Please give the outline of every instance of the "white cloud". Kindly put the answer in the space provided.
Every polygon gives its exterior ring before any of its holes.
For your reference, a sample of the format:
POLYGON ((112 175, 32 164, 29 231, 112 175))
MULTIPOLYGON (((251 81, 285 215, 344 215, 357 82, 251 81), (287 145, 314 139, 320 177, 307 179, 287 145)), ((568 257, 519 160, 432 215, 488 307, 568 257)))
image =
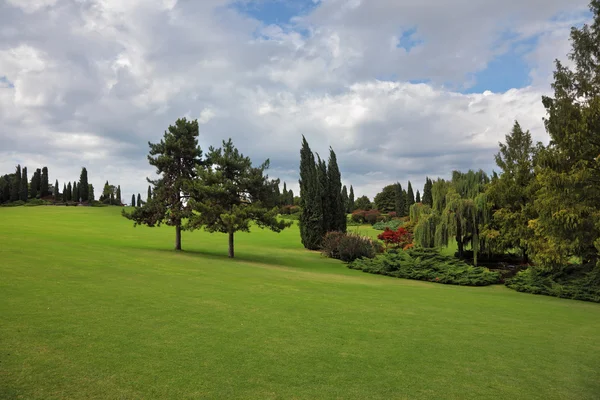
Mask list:
POLYGON ((162 0, 12 1, 0 5, 0 79, 0 122, 0 173, 12 171, 16 162, 35 168, 46 164, 58 181, 77 179, 81 165, 87 165, 91 180, 99 189, 106 179, 122 185, 125 200, 146 189, 145 177, 153 172, 146 162, 147 142, 159 140, 167 126, 183 115, 194 117, 202 124, 200 142, 204 149, 231 136, 240 149, 258 162, 270 157, 273 176, 282 177, 297 194, 297 172, 301 135, 305 134, 314 150, 326 157, 330 145, 336 150, 345 183, 354 185, 357 194, 373 195, 388 182, 412 180, 416 190, 427 176, 447 175, 451 169, 492 168, 494 152, 515 119, 544 141, 541 95, 547 91, 554 57, 563 58, 568 49, 568 26, 580 22, 586 0, 484 1, 365 1, 322 0, 312 12, 285 26, 265 25, 234 10, 226 0, 182 2, 162 0), (516 41, 535 40, 535 46, 526 54, 533 86, 500 93, 459 94, 454 89, 468 86, 473 75, 516 41), (413 29, 422 43, 408 51, 395 47, 405 30, 413 29), (430 80, 428 84, 408 84, 408 80, 430 80))

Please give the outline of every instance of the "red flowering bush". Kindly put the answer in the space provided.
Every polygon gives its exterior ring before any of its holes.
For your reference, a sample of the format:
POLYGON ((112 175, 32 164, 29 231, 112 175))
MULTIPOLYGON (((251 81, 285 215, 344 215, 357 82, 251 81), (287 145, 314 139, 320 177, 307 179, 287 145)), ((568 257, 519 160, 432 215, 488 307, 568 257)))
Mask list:
POLYGON ((382 240, 385 244, 386 249, 390 247, 395 248, 408 248, 412 247, 412 235, 409 231, 402 227, 400 227, 396 230, 391 230, 390 228, 386 228, 382 233, 378 235, 378 239, 382 240))

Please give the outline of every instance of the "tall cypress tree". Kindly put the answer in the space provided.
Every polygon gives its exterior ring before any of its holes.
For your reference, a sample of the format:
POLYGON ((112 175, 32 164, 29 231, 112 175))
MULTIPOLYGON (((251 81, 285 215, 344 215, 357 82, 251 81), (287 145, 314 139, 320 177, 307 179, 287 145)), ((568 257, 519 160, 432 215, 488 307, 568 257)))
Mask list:
POLYGON ((304 136, 302 137, 302 146, 300 152, 300 181, 299 179, 301 212, 299 223, 302 243, 306 249, 316 250, 320 248, 324 234, 322 221, 323 217, 323 209, 320 195, 317 167, 314 156, 304 136))
POLYGON ((120 204, 118 205, 122 204, 122 200, 121 191, 120 185, 117 186, 116 195, 116 201, 120 204))
POLYGON ((317 170, 319 195, 322 206, 323 213, 322 224, 322 230, 324 234, 332 229, 333 221, 333 215, 330 202, 329 189, 329 183, 327 171, 327 165, 325 161, 321 159, 317 153, 317 165, 316 163, 317 170))
POLYGON ((21 166, 17 164, 16 170, 12 178, 11 186, 10 191, 10 200, 11 202, 18 201, 20 196, 20 192, 21 180, 22 176, 21 175, 21 166))
POLYGON ((147 197, 147 202, 149 202, 152 198, 152 191, 151 186, 148 186, 147 197))
POLYGON ((350 213, 354 211, 355 209, 355 196, 353 188, 353 187, 351 184, 348 201, 348 205, 347 212, 350 213))
POLYGON ((20 190, 20 200, 25 201, 25 203, 28 199, 28 185, 29 183, 27 177, 27 167, 23 167, 22 172, 22 176, 20 190))
POLYGON ((88 187, 88 201, 90 202, 95 201, 95 197, 93 184, 89 184, 88 187))
POLYGON ((79 181, 78 186, 79 193, 78 194, 84 203, 85 202, 89 201, 89 186, 87 169, 83 166, 82 168, 79 181))
POLYGON ((421 196, 419 190, 417 190, 416 195, 415 202, 417 203, 421 203, 421 196))
POLYGON ((46 166, 42 168, 42 170, 40 182, 40 193, 41 197, 44 197, 49 195, 49 182, 48 169, 46 166))
POLYGON ((72 201, 72 196, 73 192, 72 190, 72 186, 71 182, 69 182, 67 188, 67 201, 72 201))
POLYGON ((426 176, 426 181, 424 187, 422 199, 422 203, 425 205, 433 206, 432 189, 433 183, 431 179, 427 177, 426 176))
POLYGON ((131 202, 131 206, 134 207, 136 207, 136 203, 135 194, 132 194, 131 202))
POLYGON ((410 211, 410 208, 415 202, 414 194, 411 183, 409 180, 408 183, 406 194, 405 209, 405 214, 403 215, 409 215, 410 211))
POLYGON ((346 185, 344 185, 342 189, 342 198, 344 206, 344 211, 346 214, 349 206, 348 204, 349 202, 348 193, 346 185))
POLYGON ((59 185, 58 180, 55 181, 54 190, 54 199, 55 201, 59 201, 59 185))
POLYGON ((38 182, 40 178, 38 174, 39 169, 35 171, 31 179, 30 186, 30 195, 32 199, 35 199, 38 195, 38 186, 39 186, 38 182))
POLYGON ((137 207, 142 207, 142 203, 141 196, 138 192, 137 199, 137 207))
POLYGON ((63 184, 63 194, 62 196, 63 202, 67 202, 69 200, 70 190, 69 188, 68 190, 66 184, 63 184))
POLYGON ((342 189, 341 174, 338 166, 336 154, 332 148, 330 148, 330 152, 327 170, 327 174, 329 209, 331 214, 329 230, 331 231, 346 232, 347 224, 345 209, 346 207, 342 194, 342 189))
POLYGON ((282 195, 282 206, 288 205, 288 198, 289 200, 288 193, 286 183, 285 181, 284 183, 282 195))
POLYGON ((404 216, 408 215, 405 212, 405 196, 404 191, 400 183, 398 181, 395 186, 395 211, 398 217, 404 216))

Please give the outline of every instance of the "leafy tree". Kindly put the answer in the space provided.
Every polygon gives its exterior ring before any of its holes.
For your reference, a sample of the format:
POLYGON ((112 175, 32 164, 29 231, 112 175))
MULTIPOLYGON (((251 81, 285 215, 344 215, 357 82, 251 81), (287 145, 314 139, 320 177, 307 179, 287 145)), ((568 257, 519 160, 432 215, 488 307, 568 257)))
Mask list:
POLYGON ((153 197, 146 205, 135 210, 130 215, 124 212, 123 215, 138 224, 144 224, 151 227, 160 225, 164 223, 175 228, 175 250, 181 250, 181 242, 182 220, 191 217, 192 210, 188 202, 184 201, 189 197, 189 189, 196 174, 197 167, 201 165, 202 152, 198 144, 199 129, 197 120, 189 121, 185 118, 177 120, 174 125, 170 126, 159 143, 149 143, 150 151, 148 157, 149 162, 161 176, 155 180, 148 179, 149 183, 153 185, 153 197))
POLYGON ((50 195, 49 186, 49 180, 48 169, 45 165, 42 169, 40 181, 40 187, 39 191, 42 198, 47 196, 50 195))
POLYGON ((348 204, 347 213, 351 213, 352 212, 355 210, 355 199, 353 187, 351 184, 349 195, 348 198, 348 204))
POLYGON ((71 201, 72 199, 72 187, 71 182, 69 182, 67 188, 66 192, 67 194, 67 201, 71 201))
POLYGON ((136 201, 135 194, 132 194, 131 202, 131 206, 134 207, 136 207, 136 201))
POLYGON ((405 211, 404 215, 409 215, 410 209, 410 208, 415 202, 414 194, 411 183, 409 180, 408 183, 405 199, 405 211))
POLYGON ((426 205, 433 206, 432 189, 433 183, 431 179, 427 177, 426 176, 426 181, 424 187, 422 199, 422 203, 426 205))
POLYGON ((25 203, 28 199, 28 184, 29 184, 27 176, 27 167, 23 167, 22 170, 22 176, 20 190, 21 190, 20 195, 20 200, 24 201, 25 203))
POLYGON ((306 249, 315 250, 320 248, 325 233, 323 230, 323 205, 321 199, 321 194, 318 176, 318 171, 314 155, 309 146, 304 136, 302 137, 302 146, 300 152, 300 178, 299 182, 300 188, 300 194, 301 214, 299 220, 299 224, 302 243, 306 249))
POLYGON ((520 250, 524 261, 527 262, 530 245, 534 233, 529 227, 529 222, 537 217, 533 201, 535 190, 534 160, 536 156, 536 148, 533 144, 529 131, 523 132, 519 123, 515 122, 510 134, 505 136, 505 143, 499 143, 500 151, 495 157, 496 164, 501 169, 501 173, 497 178, 493 179, 487 189, 487 193, 495 208, 493 215, 494 226, 489 230, 488 235, 493 238, 498 249, 505 251, 515 248, 520 250))
POLYGON ((252 220, 261 228, 268 228, 278 233, 292 222, 279 221, 277 217, 278 213, 277 206, 278 199, 275 195, 276 180, 270 180, 264 173, 269 166, 268 160, 258 167, 254 167, 250 159, 241 154, 230 139, 218 149, 211 147, 208 154, 205 167, 201 166, 196 169, 197 179, 193 181, 192 195, 190 202, 195 213, 191 214, 189 225, 191 229, 202 226, 210 232, 228 233, 229 249, 228 254, 230 258, 234 258, 234 234, 238 231, 249 232, 252 220))
POLYGON ((116 200, 120 206, 122 204, 122 200, 121 191, 120 185, 118 185, 116 191, 116 200))
POLYGON ((89 201, 89 186, 87 170, 84 166, 82 169, 80 175, 79 183, 77 184, 78 190, 78 195, 77 199, 81 198, 83 202, 85 202, 89 201))
POLYGON ((349 203, 348 193, 346 185, 344 185, 342 189, 342 199, 344 206, 344 211, 347 215, 348 211, 349 203))
POLYGON ((551 140, 549 145, 541 151, 536 177, 539 188, 535 204, 539 217, 531 222, 535 235, 534 245, 535 259, 540 267, 556 270, 566 265, 571 257, 578 257, 583 264, 595 264, 597 273, 600 278, 600 156, 600 0, 591 0, 590 7, 593 17, 592 24, 570 30, 572 50, 568 57, 573 63, 572 69, 557 61, 553 85, 554 97, 545 96, 542 101, 548 116, 544 123, 551 140))
POLYGON ((418 189, 416 193, 416 197, 415 201, 416 203, 420 203, 421 201, 421 196, 419 191, 418 189))
POLYGON ((12 184, 10 194, 10 200, 11 202, 18 201, 20 197, 21 193, 21 180, 22 182, 21 166, 17 165, 15 173, 13 176, 12 180, 12 184))
POLYGON ((346 206, 342 194, 342 189, 341 174, 338 167, 336 154, 332 148, 330 148, 330 154, 328 162, 327 173, 328 193, 329 197, 328 201, 329 205, 329 211, 331 215, 330 223, 328 231, 346 232, 347 226, 346 211, 345 213, 346 206))
POLYGON ((363 210, 367 211, 372 209, 372 205, 371 202, 367 196, 362 196, 355 200, 355 206, 356 210, 363 210))
MULTIPOLYGON (((138 192, 137 199, 137 207, 141 207, 143 206, 141 196, 138 192)), ((180 250, 179 248, 178 250, 180 250)))
POLYGON ((395 211, 396 203, 396 199, 397 189, 396 185, 388 185, 383 188, 381 192, 376 195, 374 199, 376 209, 384 213, 395 211))

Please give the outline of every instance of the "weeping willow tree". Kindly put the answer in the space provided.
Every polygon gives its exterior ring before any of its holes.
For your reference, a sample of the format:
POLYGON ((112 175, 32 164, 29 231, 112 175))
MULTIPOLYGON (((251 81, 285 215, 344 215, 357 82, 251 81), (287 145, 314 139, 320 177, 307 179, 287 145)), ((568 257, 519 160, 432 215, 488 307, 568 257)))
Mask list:
POLYGON ((489 182, 489 178, 482 170, 476 171, 471 170, 465 173, 454 171, 451 182, 439 179, 433 183, 432 190, 433 204, 431 208, 424 206, 414 208, 411 213, 411 222, 414 218, 415 226, 414 236, 416 244, 425 247, 447 247, 453 238, 457 244, 459 257, 465 257, 465 247, 470 246, 473 252, 473 260, 475 265, 477 264, 478 256, 482 251, 489 252, 488 236, 482 233, 491 219, 492 212, 490 203, 484 191, 486 186, 489 182))

